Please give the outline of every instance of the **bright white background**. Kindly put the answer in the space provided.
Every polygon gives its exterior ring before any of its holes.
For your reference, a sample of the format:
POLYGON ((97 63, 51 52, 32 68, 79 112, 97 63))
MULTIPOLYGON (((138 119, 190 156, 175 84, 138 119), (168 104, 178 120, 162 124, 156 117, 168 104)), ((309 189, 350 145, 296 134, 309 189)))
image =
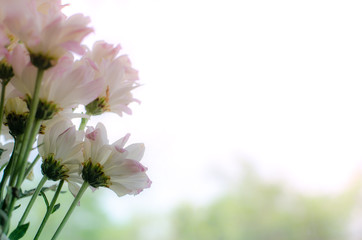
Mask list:
MULTIPOLYGON (((338 191, 344 188, 360 172, 362 159, 362 1, 306 0, 301 1, 291 0, 207 0, 75 0, 65 9, 68 14, 79 12, 91 17, 95 33, 85 41, 90 47, 95 40, 103 39, 114 44, 120 43, 124 53, 129 55, 135 68, 139 70, 142 86, 135 93, 135 97, 142 101, 142 105, 132 104, 133 115, 120 118, 112 113, 102 120, 107 127, 112 142, 129 132, 133 135, 129 142, 145 142, 146 154, 143 161, 154 184, 138 196, 118 199, 110 190, 103 192, 114 200, 109 205, 115 216, 123 216, 136 212, 166 210, 183 201, 204 204, 232 187, 242 169, 242 161, 249 161, 267 178, 283 180, 291 187, 312 193, 338 191)), ((95 117, 92 124, 101 119, 95 117)))

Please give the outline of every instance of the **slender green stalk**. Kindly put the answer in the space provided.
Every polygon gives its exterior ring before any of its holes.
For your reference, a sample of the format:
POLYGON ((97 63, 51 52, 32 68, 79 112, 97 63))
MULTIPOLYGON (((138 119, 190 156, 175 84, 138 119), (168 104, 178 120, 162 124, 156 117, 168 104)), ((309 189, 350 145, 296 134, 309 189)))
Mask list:
MULTIPOLYGON (((23 146, 23 135, 19 135, 15 140, 15 143, 16 147, 15 151, 12 156, 14 159, 12 164, 10 167, 10 177, 9 186, 15 186, 16 180, 17 175, 15 171, 17 167, 18 164, 20 151, 23 146)), ((14 147, 15 149, 15 146, 14 147)))
POLYGON ((86 126, 88 121, 89 121, 89 118, 82 118, 81 123, 79 127, 79 130, 84 130, 86 126))
POLYGON ((49 206, 47 209, 46 213, 38 230, 34 239, 35 240, 37 240, 39 237, 48 219, 52 213, 56 202, 62 187, 64 182, 64 180, 61 180, 58 185, 57 189, 49 206))
POLYGON ((3 120, 4 110, 5 98, 6 86, 8 82, 9 81, 3 80, 2 85, 1 95, 0 106, 0 133, 1 131, 3 120))
POLYGON ((34 131, 37 135, 39 129, 36 129, 34 125, 35 118, 39 101, 39 96, 44 70, 42 69, 38 69, 34 91, 31 101, 30 110, 24 134, 24 143, 21 149, 17 169, 19 173, 18 177, 17 186, 18 187, 21 185, 24 172, 25 171, 26 159, 29 153, 29 145, 32 146, 33 142, 31 139, 32 135, 34 135, 34 131))
POLYGON ((17 170, 18 172, 18 176, 16 186, 16 188, 19 188, 26 177, 27 176, 25 173, 27 162, 28 157, 32 149, 33 144, 39 131, 40 126, 41 124, 41 120, 36 119, 34 123, 32 131, 31 130, 31 135, 28 142, 26 143, 27 145, 25 153, 25 155, 23 155, 23 158, 18 166, 17 170))
MULTIPOLYGON (((24 174, 29 153, 31 151, 31 147, 35 138, 35 137, 38 132, 40 126, 40 122, 38 127, 34 125, 37 109, 39 101, 39 96, 41 85, 42 80, 44 72, 44 69, 38 68, 34 90, 31 101, 30 110, 23 138, 23 143, 21 147, 20 152, 18 156, 15 161, 16 161, 15 171, 13 173, 13 177, 12 175, 9 186, 14 187, 15 177, 16 179, 16 184, 14 190, 19 190, 24 178, 24 174)), ((8 219, 5 224, 4 231, 7 234, 9 230, 10 222, 13 209, 18 198, 11 193, 6 197, 9 197, 8 201, 10 203, 7 208, 8 219)))
POLYGON ((2 206, 3 194, 5 190, 6 183, 11 174, 14 170, 16 164, 15 159, 16 161, 16 156, 21 145, 21 137, 18 137, 15 141, 15 142, 12 154, 10 159, 7 165, 5 171, 4 169, 4 174, 1 181, 0 186, 0 206, 2 206))
MULTIPOLYGON (((12 192, 8 192, 10 193, 6 196, 9 198, 7 201, 10 202, 7 209, 8 209, 7 212, 8 218, 5 224, 4 229, 4 233, 7 234, 9 230, 10 226, 10 223, 13 209, 17 200, 17 198, 12 192)), ((19 220, 19 225, 21 225, 25 220, 34 202, 42 187, 47 179, 45 176, 44 176, 39 183, 37 188, 34 193, 24 213, 20 221, 19 220)))
POLYGON ((51 240, 55 240, 58 236, 62 230, 64 226, 68 220, 70 216, 74 210, 75 207, 78 203, 85 191, 89 185, 89 183, 88 182, 84 182, 81 187, 77 195, 73 201, 70 207, 62 221, 52 238, 51 240))
POLYGON ((23 224, 27 217, 37 197, 43 186, 47 180, 47 177, 45 176, 43 176, 38 185, 27 206, 18 224, 19 225, 23 224))

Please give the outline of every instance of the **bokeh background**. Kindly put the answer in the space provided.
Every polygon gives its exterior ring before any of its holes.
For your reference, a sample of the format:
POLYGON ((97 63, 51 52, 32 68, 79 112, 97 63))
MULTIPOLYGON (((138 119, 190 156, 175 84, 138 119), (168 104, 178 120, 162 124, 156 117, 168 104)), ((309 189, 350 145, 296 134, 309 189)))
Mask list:
MULTIPOLYGON (((135 68, 139 70, 142 86, 133 93, 142 103, 132 105, 133 115, 120 118, 113 113, 91 119, 91 126, 100 121, 105 122, 111 143, 130 131, 130 142, 145 142, 146 152, 143 161, 154 184, 139 195, 119 198, 107 189, 87 192, 59 239, 146 240, 263 240, 267 239, 286 240, 362 240, 362 197, 361 193, 362 129, 362 13, 362 2, 351 0, 182 0, 68 0, 69 5, 63 9, 68 15, 80 12, 91 17, 95 33, 84 41, 90 47, 96 39, 122 45, 122 53, 129 55, 135 68)), ((64 192, 60 210, 56 212, 43 239, 49 239, 58 224, 55 219, 63 216, 73 196, 64 192)), ((44 204, 38 199, 37 210, 31 212, 34 221, 40 222, 44 213, 44 204)), ((35 172, 37 178, 41 172, 35 172)))

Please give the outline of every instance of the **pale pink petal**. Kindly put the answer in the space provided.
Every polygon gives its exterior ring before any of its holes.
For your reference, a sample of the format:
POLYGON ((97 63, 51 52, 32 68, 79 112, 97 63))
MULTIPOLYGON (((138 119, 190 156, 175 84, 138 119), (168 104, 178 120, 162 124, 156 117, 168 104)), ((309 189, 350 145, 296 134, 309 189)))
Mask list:
POLYGON ((122 185, 118 183, 112 183, 109 187, 110 189, 116 193, 118 197, 119 197, 123 196, 132 192, 132 191, 128 189, 122 185))
POLYGON ((132 144, 126 147, 125 149, 127 153, 127 158, 130 159, 137 161, 140 161, 142 158, 144 154, 145 150, 145 145, 142 143, 134 143, 136 144, 132 144))
POLYGON ((114 143, 112 144, 118 152, 124 153, 122 152, 126 151, 124 149, 124 147, 130 136, 129 132, 128 134, 125 135, 125 136, 114 143))

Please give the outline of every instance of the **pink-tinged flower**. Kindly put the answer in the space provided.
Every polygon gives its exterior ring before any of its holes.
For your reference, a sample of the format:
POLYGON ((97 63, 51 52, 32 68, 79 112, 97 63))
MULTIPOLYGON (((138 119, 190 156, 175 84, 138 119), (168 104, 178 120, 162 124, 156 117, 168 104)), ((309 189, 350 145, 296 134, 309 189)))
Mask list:
POLYGON ((104 41, 98 41, 93 44, 93 46, 92 51, 88 51, 86 57, 92 60, 96 65, 100 65, 103 61, 113 61, 117 56, 118 55, 120 50, 121 50, 121 46, 119 45, 115 46, 115 47, 111 44, 109 44, 104 41))
POLYGON ((151 182, 146 174, 147 168, 145 167, 139 162, 144 154, 144 145, 140 143, 124 147, 129 135, 127 135, 112 145, 108 144, 106 129, 101 123, 98 123, 95 129, 91 127, 87 129, 84 147, 84 159, 82 173, 82 178, 94 188, 103 187, 111 188, 118 196, 122 196, 126 194, 131 194, 135 195, 139 193, 144 189, 150 187, 151 182))
MULTIPOLYGON (((70 53, 60 58, 56 66, 48 70, 44 74, 39 95, 40 103, 40 107, 47 110, 46 113, 41 113, 38 106, 37 118, 45 120, 52 118, 54 114, 61 110, 75 107, 81 104, 85 105, 92 101, 99 93, 103 85, 102 79, 94 77, 94 72, 92 67, 84 62, 74 62, 73 57, 70 53)), ((19 72, 14 68, 15 77, 12 81, 15 88, 22 93, 22 97, 31 102, 37 71, 35 67, 28 63, 24 70, 19 72)))
POLYGON ((92 102, 86 106, 87 113, 91 115, 98 115, 107 111, 116 113, 121 116, 123 113, 131 114, 132 112, 128 105, 132 102, 137 100, 133 98, 131 91, 140 85, 136 81, 138 78, 138 72, 132 68, 129 58, 125 55, 117 56, 120 50, 120 46, 113 47, 113 45, 108 44, 103 41, 99 41, 94 44, 92 51, 90 51, 84 56, 83 60, 90 60, 96 70, 96 77, 104 78, 104 85, 101 94, 92 102))
POLYGON ((38 141, 39 145, 38 149, 39 153, 43 160, 42 167, 41 165, 42 172, 47 178, 56 181, 61 179, 67 181, 70 189, 73 194, 75 194, 74 189, 78 188, 77 183, 83 182, 79 174, 82 160, 83 160, 82 152, 84 132, 76 131, 75 127, 70 120, 64 120, 55 124, 42 135, 40 135, 38 141))
POLYGON ((58 59, 68 51, 72 51, 83 55, 84 51, 80 44, 84 37, 94 30, 88 26, 90 19, 79 14, 67 17, 61 12, 61 6, 60 1, 52 0, 43 1, 29 0, 13 0, 7 2, 4 7, 5 13, 4 23, 8 29, 24 43, 31 54, 33 64, 40 64, 38 61, 46 59, 48 63, 37 67, 41 67, 45 69, 54 65, 58 59))

